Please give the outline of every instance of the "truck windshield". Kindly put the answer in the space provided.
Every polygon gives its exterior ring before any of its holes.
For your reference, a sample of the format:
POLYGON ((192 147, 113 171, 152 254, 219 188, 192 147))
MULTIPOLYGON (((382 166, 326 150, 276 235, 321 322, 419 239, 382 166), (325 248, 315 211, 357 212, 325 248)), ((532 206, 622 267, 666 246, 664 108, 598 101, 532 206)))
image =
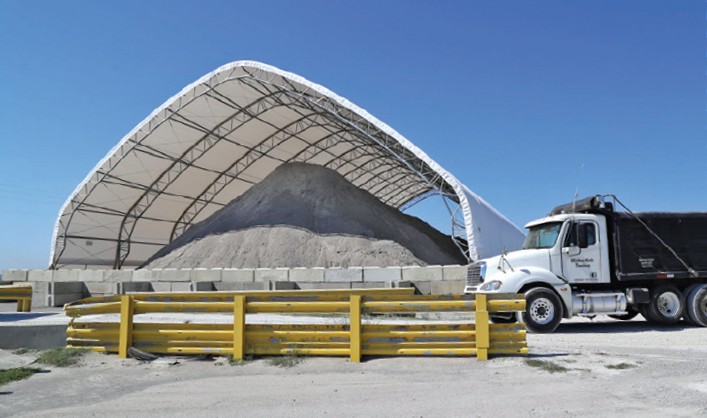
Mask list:
POLYGON ((522 249, 540 249, 554 247, 560 232, 562 224, 561 222, 554 222, 530 227, 528 234, 522 247, 522 249))

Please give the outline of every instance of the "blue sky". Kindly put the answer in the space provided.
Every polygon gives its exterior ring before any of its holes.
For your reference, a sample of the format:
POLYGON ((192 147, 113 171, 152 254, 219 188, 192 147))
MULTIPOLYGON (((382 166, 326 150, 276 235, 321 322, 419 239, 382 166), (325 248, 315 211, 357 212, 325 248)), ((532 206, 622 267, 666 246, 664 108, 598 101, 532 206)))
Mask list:
MULTIPOLYGON (((257 60, 298 74, 351 100, 404 135, 519 226, 544 215, 554 206, 571 200, 577 187, 581 196, 613 192, 634 210, 707 211, 706 64, 706 4, 703 0, 466 1, 248 2, 226 1, 53 2, 1 0, 0 5, 0 268, 46 268, 53 226, 61 205, 85 176, 119 140, 154 109, 186 85, 223 64, 238 60, 257 60)), ((412 212, 448 233, 448 220, 443 207, 431 201, 415 208, 412 212)))

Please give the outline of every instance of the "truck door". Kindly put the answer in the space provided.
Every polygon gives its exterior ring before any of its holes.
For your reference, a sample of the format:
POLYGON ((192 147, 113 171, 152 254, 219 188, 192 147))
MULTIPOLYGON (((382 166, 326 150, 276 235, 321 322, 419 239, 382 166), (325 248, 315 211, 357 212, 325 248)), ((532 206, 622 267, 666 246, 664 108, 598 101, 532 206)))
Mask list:
POLYGON ((601 247, 597 223, 590 221, 574 221, 569 226, 569 230, 564 241, 562 251, 562 266, 564 278, 571 283, 599 283, 602 270, 601 247), (582 239, 582 235, 586 235, 586 239, 582 239), (583 249, 581 244, 587 244, 583 249))

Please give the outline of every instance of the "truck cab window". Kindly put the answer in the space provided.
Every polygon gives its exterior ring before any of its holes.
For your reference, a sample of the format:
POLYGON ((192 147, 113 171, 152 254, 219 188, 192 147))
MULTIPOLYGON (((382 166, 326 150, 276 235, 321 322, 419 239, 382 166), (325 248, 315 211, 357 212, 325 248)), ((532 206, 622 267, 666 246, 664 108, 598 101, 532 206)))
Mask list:
MULTIPOLYGON (((565 247, 577 247, 577 223, 573 223, 570 228, 570 231, 566 239, 565 247)), ((586 225, 587 231, 588 245, 590 246, 596 244, 596 228, 595 224, 591 223, 582 223, 586 225)))
POLYGON ((540 225, 537 225, 530 228, 522 249, 539 249, 550 248, 554 246, 561 230, 562 223, 558 222, 553 222, 540 225))

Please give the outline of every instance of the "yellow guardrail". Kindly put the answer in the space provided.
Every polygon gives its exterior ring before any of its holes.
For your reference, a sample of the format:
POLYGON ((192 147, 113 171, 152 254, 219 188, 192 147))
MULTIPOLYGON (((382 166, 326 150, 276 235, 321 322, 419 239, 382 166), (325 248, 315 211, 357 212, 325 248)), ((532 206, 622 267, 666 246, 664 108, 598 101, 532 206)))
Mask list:
POLYGON ((32 286, 28 284, 22 284, 20 285, 6 285, 0 286, 0 300, 17 300, 17 312, 31 312, 32 296, 32 286))
POLYGON ((414 295, 407 289, 368 289, 354 291, 318 291, 220 292, 172 294, 131 294, 105 298, 90 298, 64 306, 68 316, 77 317, 88 314, 120 313, 120 322, 72 322, 67 331, 69 346, 90 348, 96 351, 118 352, 121 357, 127 357, 128 348, 133 347, 154 353, 185 354, 231 354, 238 360, 247 355, 279 355, 286 354, 332 356, 348 356, 352 362, 359 362, 362 356, 433 355, 458 356, 475 356, 484 360, 491 354, 527 354, 525 324, 489 324, 488 312, 512 312, 525 310, 524 295, 507 294, 497 295, 414 295), (475 312, 475 323, 442 322, 426 324, 377 324, 361 319, 365 315, 383 313, 412 314, 410 313, 475 312), (295 324, 246 324, 246 315, 258 313, 340 314, 347 323, 295 324), (135 315, 150 313, 203 313, 233 314, 233 323, 219 324, 197 323, 145 323, 133 321, 135 315))

